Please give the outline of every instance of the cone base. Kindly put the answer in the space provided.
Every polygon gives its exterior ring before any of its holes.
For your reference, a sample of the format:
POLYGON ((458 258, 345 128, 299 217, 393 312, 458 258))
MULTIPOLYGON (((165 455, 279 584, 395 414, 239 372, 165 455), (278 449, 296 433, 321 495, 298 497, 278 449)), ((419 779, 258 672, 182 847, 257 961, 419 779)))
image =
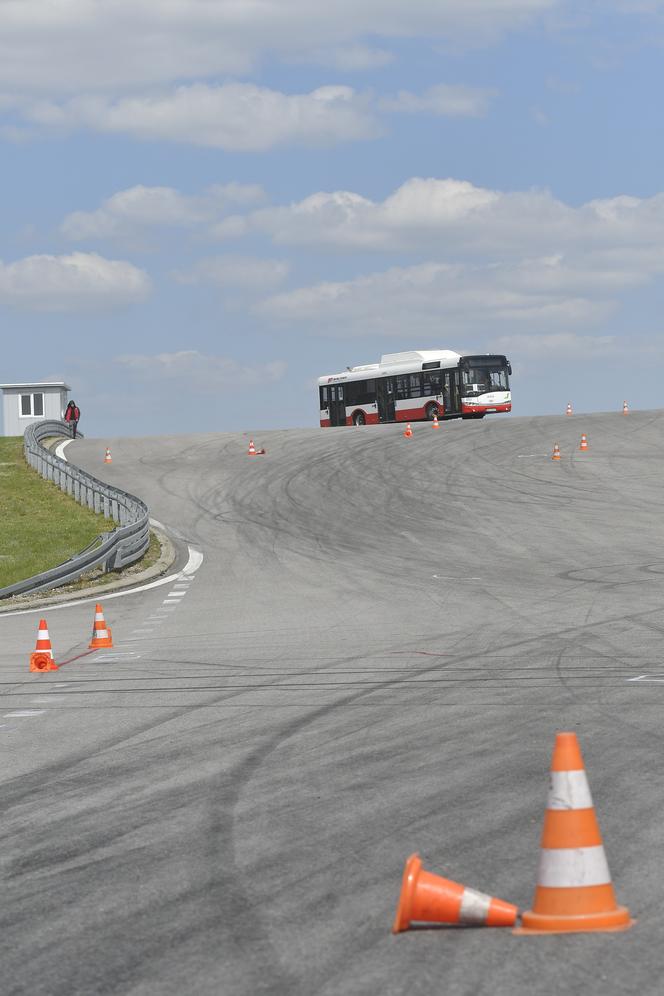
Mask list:
POLYGON ((633 926, 636 921, 631 918, 629 910, 623 907, 618 907, 614 910, 600 913, 576 915, 561 915, 539 914, 532 911, 524 912, 522 916, 522 926, 512 931, 516 935, 588 932, 611 932, 624 931, 633 926))
POLYGON ((50 655, 40 651, 31 653, 29 671, 32 673, 43 673, 60 669, 50 655))
POLYGON ((409 929, 411 922, 411 916, 413 897, 418 875, 422 866, 421 860, 417 854, 413 854, 407 859, 402 876, 402 888, 392 929, 393 933, 401 932, 409 929))

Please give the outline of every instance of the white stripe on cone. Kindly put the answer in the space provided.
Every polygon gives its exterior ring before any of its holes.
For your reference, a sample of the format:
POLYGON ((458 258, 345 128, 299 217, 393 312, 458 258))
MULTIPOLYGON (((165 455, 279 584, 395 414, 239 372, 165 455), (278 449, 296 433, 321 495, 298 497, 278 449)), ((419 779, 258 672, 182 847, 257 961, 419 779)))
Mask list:
POLYGON ((603 846, 598 846, 575 848, 541 849, 538 879, 538 885, 555 888, 572 888, 610 884, 611 878, 603 846))
POLYGON ((48 628, 38 628, 37 645, 37 651, 48 654, 53 660, 53 655, 51 647, 45 648, 40 648, 39 643, 43 641, 48 641, 50 645, 50 638, 48 628))
POLYGON ((593 802, 585 770, 573 770, 571 771, 558 771, 550 772, 549 793, 546 807, 550 810, 573 810, 588 809, 593 807, 593 802))
POLYGON ((473 924, 485 924, 488 915, 491 900, 490 896, 470 888, 466 887, 462 897, 459 915, 459 920, 462 923, 473 924))

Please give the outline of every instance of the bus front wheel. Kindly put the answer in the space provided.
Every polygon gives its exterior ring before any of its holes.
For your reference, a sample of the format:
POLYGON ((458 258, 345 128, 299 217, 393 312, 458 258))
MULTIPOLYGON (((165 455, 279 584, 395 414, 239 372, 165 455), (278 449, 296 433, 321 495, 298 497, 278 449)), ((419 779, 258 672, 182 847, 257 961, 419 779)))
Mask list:
POLYGON ((430 403, 427 407, 425 411, 426 418, 431 421, 433 421, 434 417, 438 415, 439 411, 438 406, 434 403, 430 403))

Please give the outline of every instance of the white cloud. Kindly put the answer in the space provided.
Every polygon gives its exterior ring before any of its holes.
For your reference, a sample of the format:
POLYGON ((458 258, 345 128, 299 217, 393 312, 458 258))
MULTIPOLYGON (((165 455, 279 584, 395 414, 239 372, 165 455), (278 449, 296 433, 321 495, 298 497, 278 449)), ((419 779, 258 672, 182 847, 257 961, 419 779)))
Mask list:
POLYGON ((178 282, 185 284, 208 284, 221 288, 232 290, 266 291, 274 288, 285 280, 289 272, 289 265, 286 261, 271 259, 263 259, 228 254, 230 255, 212 257, 199 260, 194 266, 187 270, 176 272, 175 277, 178 282))
POLYGON ((438 84, 418 95, 402 89, 395 97, 382 99, 379 103, 381 109, 391 112, 414 114, 423 113, 441 116, 460 117, 480 117, 486 114, 491 99, 496 95, 496 91, 491 89, 475 88, 463 85, 438 84))
POLYGON ((503 32, 519 28, 545 13, 562 5, 562 0, 408 0, 337 0, 323 5, 306 0, 114 0, 107 3, 93 0, 4 0, 0 5, 0 90, 51 95, 89 90, 121 92, 142 87, 247 73, 267 54, 290 59, 318 52, 329 61, 330 53, 350 53, 345 57, 370 64, 372 59, 363 52, 367 39, 423 38, 472 45, 490 43, 503 32))
POLYGON ((255 366, 245 366, 230 358, 206 355, 196 350, 188 350, 171 353, 162 353, 154 355, 128 354, 116 357, 113 362, 129 374, 144 382, 158 387, 167 381, 172 388, 190 391, 216 392, 221 388, 227 389, 248 387, 279 381, 283 376, 288 365, 283 361, 278 360, 255 366))
POLYGON ((591 201, 578 207, 571 207, 542 190, 509 193, 478 187, 461 179, 411 178, 380 203, 348 191, 318 192, 290 205, 264 208, 242 215, 230 215, 214 232, 221 238, 237 237, 248 232, 263 232, 279 245, 302 245, 396 252, 410 251, 446 259, 467 255, 520 257, 527 253, 548 254, 573 250, 654 253, 664 250, 664 192, 645 199, 626 196, 591 201))
POLYGON ((192 227, 203 224, 211 224, 231 207, 255 205, 264 199, 265 193, 259 185, 231 183, 211 187, 199 196, 187 196, 170 187, 150 187, 139 185, 116 193, 103 202, 99 208, 91 212, 77 211, 67 216, 61 226, 61 232, 67 238, 76 240, 132 237, 143 229, 153 227, 192 227))
POLYGON ((31 124, 54 129, 86 128, 105 133, 124 134, 143 140, 164 140, 236 151, 259 151, 287 143, 311 146, 327 146, 340 142, 370 139, 380 134, 379 124, 368 107, 368 101, 348 86, 324 86, 304 94, 288 94, 247 83, 231 83, 220 85, 198 83, 176 87, 169 91, 125 97, 113 100, 101 95, 75 97, 60 104, 44 101, 26 104, 22 109, 24 116, 31 124))
POLYGON ((390 52, 383 49, 370 47, 362 44, 353 44, 334 48, 323 48, 305 52, 292 61, 312 63, 344 72, 358 72, 382 67, 394 61, 394 57, 390 52))
POLYGON ((48 312, 104 311, 143 301, 150 293, 150 281, 146 273, 126 261, 110 260, 93 253, 76 252, 66 256, 33 255, 9 264, 0 263, 0 301, 21 309, 48 312))
POLYGON ((603 357, 619 348, 615 336, 609 335, 596 336, 564 331, 537 335, 514 335, 500 336, 495 339, 495 351, 510 355, 540 357, 548 358, 554 357, 603 357))
POLYGON ((493 333, 502 328, 526 327, 532 333, 586 326, 606 318, 615 305, 614 297, 620 291, 635 285, 639 276, 595 271, 589 266, 571 265, 558 258, 524 260, 514 264, 455 264, 428 262, 409 267, 396 267, 343 282, 326 282, 272 296, 257 306, 258 313, 278 322, 306 324, 308 330, 337 335, 378 335, 423 340, 440 336, 442 329, 454 330, 455 335, 493 333))

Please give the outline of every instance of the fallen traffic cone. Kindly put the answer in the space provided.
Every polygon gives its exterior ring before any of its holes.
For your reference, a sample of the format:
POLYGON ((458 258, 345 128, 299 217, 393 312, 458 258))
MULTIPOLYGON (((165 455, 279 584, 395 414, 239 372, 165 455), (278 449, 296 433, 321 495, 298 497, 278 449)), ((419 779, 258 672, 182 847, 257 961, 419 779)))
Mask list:
POLYGON ((396 933, 407 930, 413 921, 433 923, 464 924, 478 926, 511 926, 515 924, 518 911, 516 906, 423 870, 421 860, 416 853, 408 858, 403 872, 402 887, 392 931, 396 933))
POLYGON ((573 415, 573 411, 572 404, 568 402, 566 409, 566 415, 569 416, 573 415))
POLYGON ((58 666, 54 663, 52 648, 46 621, 47 620, 41 619, 38 628, 38 632, 35 650, 30 657, 30 672, 36 672, 58 670, 58 666))
POLYGON ((97 603, 95 609, 95 615, 93 623, 92 638, 89 647, 90 649, 107 648, 113 647, 111 630, 106 625, 101 605, 97 603))
POLYGON ((552 460, 559 461, 561 460, 561 456, 559 444, 555 442, 552 455, 552 460))
POLYGON ((433 426, 434 430, 439 428, 439 423, 437 414, 434 413, 433 420, 433 426))
POLYGON ((112 459, 110 451, 111 450, 107 447, 105 452, 104 463, 108 464, 112 463, 112 459))
POLYGON ((633 924, 628 910, 617 905, 579 745, 575 734, 571 732, 557 733, 551 765, 549 793, 543 827, 538 878, 532 910, 522 914, 522 927, 515 932, 521 934, 626 930, 633 924))
POLYGON ((622 414, 625 415, 629 414, 629 410, 628 403, 626 400, 623 403, 623 405, 622 414))
POLYGON ((404 433, 403 432, 404 437, 412 437, 413 434, 412 429, 410 423, 407 423, 406 430, 405 428, 404 433))
POLYGON ((579 448, 582 452, 588 450, 588 447, 587 438, 586 434, 582 434, 579 448))
POLYGON ((256 450, 253 439, 250 439, 248 451, 248 455, 256 455, 256 450))

